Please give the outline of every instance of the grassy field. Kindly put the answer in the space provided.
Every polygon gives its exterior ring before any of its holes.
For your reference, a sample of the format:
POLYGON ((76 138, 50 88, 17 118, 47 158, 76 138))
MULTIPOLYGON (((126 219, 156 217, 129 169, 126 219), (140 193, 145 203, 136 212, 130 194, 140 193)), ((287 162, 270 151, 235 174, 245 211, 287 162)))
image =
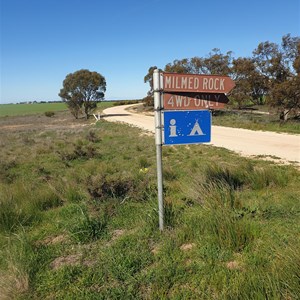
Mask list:
MULTIPOLYGON (((300 134, 300 120, 290 120, 285 123, 278 122, 278 116, 273 114, 269 115, 259 115, 259 114, 234 111, 219 111, 213 117, 213 125, 225 126, 228 127, 243 128, 253 130, 259 130, 281 132, 300 134)), ((0 104, 0 117, 19 116, 38 114, 43 114, 46 112, 55 112, 67 110, 65 103, 45 103, 41 104, 0 104)), ((114 105, 118 105, 134 103, 134 100, 125 100, 123 101, 104 101, 97 105, 100 110, 110 107, 114 105)), ((263 110, 266 110, 266 107, 262 107, 263 110)))
POLYGON ((86 120, 74 121, 67 112, 60 112, 51 118, 37 115, 33 116, 6 118, 0 120, 0 138, 0 299, 223 299, 299 299, 300 291, 300 180, 299 171, 291 166, 280 166, 265 161, 245 159, 225 149, 202 145, 163 147, 166 230, 161 234, 158 229, 155 150, 154 138, 134 127, 102 121, 93 126, 86 120))
MULTIPOLYGON (((39 113, 41 114, 50 111, 54 112, 66 110, 68 109, 65 103, 43 103, 39 104, 0 104, 0 117, 9 116, 27 115, 39 113)), ((103 109, 112 106, 114 102, 108 101, 102 101, 98 106, 103 109)))
POLYGON ((229 111, 220 111, 216 112, 213 118, 213 125, 225 126, 228 127, 243 128, 253 130, 273 131, 278 132, 283 132, 300 134, 300 120, 289 120, 284 123, 279 121, 277 114, 269 114, 271 115, 263 114, 258 114, 249 112, 229 111))
POLYGON ((7 116, 25 115, 39 113, 43 113, 47 111, 54 111, 54 112, 58 111, 67 110, 67 106, 63 103, 43 103, 41 104, 1 104, 0 107, 0 117, 7 116))

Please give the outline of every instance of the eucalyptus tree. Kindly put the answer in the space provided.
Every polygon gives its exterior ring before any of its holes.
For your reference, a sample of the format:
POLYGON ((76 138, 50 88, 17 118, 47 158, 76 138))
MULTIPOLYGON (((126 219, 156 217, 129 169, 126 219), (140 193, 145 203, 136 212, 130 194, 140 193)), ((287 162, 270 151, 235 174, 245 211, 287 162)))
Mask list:
POLYGON ((289 113, 292 111, 299 115, 300 103, 300 87, 299 83, 300 69, 300 36, 293 37, 289 34, 284 36, 283 35, 281 44, 271 43, 269 41, 261 43, 258 46, 253 52, 253 56, 257 69, 261 75, 268 77, 268 89, 269 103, 272 107, 276 107, 280 114, 280 119, 287 120, 289 113))
POLYGON ((106 82, 105 77, 100 74, 96 72, 92 72, 86 69, 81 69, 81 70, 68 74, 63 82, 63 87, 60 91, 59 95, 66 103, 71 112, 74 116, 77 119, 82 109, 87 119, 89 116, 91 111, 97 107, 97 103, 104 99, 104 93, 106 90, 106 82))

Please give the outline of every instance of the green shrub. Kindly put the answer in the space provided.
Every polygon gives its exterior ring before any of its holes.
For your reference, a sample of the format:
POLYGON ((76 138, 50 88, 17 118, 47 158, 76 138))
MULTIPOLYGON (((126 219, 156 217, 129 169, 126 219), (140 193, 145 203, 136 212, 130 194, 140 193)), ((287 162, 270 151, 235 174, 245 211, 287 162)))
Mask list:
POLYGON ((273 167, 254 167, 250 169, 245 169, 244 175, 245 181, 252 188, 256 190, 261 189, 272 186, 285 187, 289 180, 289 177, 287 173, 283 171, 283 169, 276 166, 271 166, 273 167))
POLYGON ((44 113, 46 117, 53 117, 55 114, 55 112, 51 111, 47 111, 44 113))
POLYGON ((85 144, 83 141, 79 140, 73 145, 73 149, 65 149, 57 151, 57 152, 59 156, 62 161, 67 162, 72 161, 78 159, 84 159, 84 160, 93 158, 97 156, 99 156, 98 152, 96 148, 93 144, 85 144))
POLYGON ((38 207, 28 201, 28 191, 22 188, 16 192, 12 192, 5 189, 2 190, 0 196, 0 231, 7 232, 13 232, 17 230, 21 226, 26 226, 31 224, 36 221, 40 221, 40 215, 38 207))
POLYGON ((89 131, 88 132, 86 138, 89 142, 96 143, 100 142, 101 140, 102 139, 98 137, 95 131, 91 130, 89 131))
POLYGON ((33 200, 34 205, 40 210, 43 211, 53 208, 61 206, 63 203, 62 199, 56 194, 51 191, 44 190, 46 191, 42 191, 39 193, 37 195, 33 200))
POLYGON ((21 295, 27 292, 33 279, 37 266, 36 260, 37 260, 36 254, 31 243, 26 236, 24 232, 21 232, 6 240, 8 241, 6 249, 1 253, 1 257, 5 257, 5 273, 2 275, 0 272, 0 299, 18 299, 20 295, 21 295))
POLYGON ((80 243, 85 243, 94 241, 102 237, 107 231, 108 216, 105 212, 102 217, 90 217, 87 212, 86 212, 82 210, 82 214, 81 219, 77 220, 76 224, 72 225, 69 230, 71 235, 74 240, 80 243))
POLYGON ((154 97, 152 96, 147 96, 142 99, 144 106, 149 107, 154 107, 154 97))
POLYGON ((19 227, 31 225, 32 223, 40 221, 41 217, 41 212, 59 206, 64 202, 52 191, 47 186, 41 185, 37 186, 34 188, 29 185, 27 186, 20 182, 16 182, 14 190, 8 190, 10 188, 3 186, 0 192, 0 231, 9 232, 13 232, 17 231, 19 227))
POLYGON ((139 163, 139 167, 142 168, 147 168, 151 166, 151 164, 148 160, 147 158, 142 156, 142 157, 139 158, 139 162, 137 163, 139 163))
POLYGON ((127 105, 132 104, 136 104, 141 102, 141 100, 121 100, 116 102, 112 105, 114 106, 127 105))
POLYGON ((200 203, 203 210, 202 231, 210 235, 218 246, 238 252, 242 250, 246 247, 251 244, 257 234, 257 230, 253 223, 251 223, 251 219, 247 218, 247 214, 243 215, 239 213, 243 207, 238 195, 227 182, 223 183, 217 180, 217 183, 203 184, 198 184, 196 183, 192 186, 194 191, 193 196, 198 195, 198 198, 194 199, 200 203))
POLYGON ((249 246, 254 239, 256 234, 256 230, 248 219, 240 219, 235 216, 232 211, 224 209, 222 210, 218 210, 211 210, 206 214, 205 228, 213 237, 216 243, 219 247, 229 249, 238 252, 242 251, 245 247, 249 246))
POLYGON ((262 189, 271 186, 277 186, 281 187, 286 185, 289 179, 289 176, 282 169, 275 166, 255 167, 252 163, 248 163, 237 166, 232 167, 226 167, 221 165, 213 164, 207 167, 205 171, 206 183, 226 184, 235 191, 244 187, 249 187, 253 189, 262 189))
POLYGON ((128 235, 130 236, 125 236, 116 241, 116 242, 111 248, 106 257, 107 262, 108 264, 106 272, 109 274, 110 278, 114 278, 122 283, 128 280, 136 278, 136 276, 139 276, 139 272, 152 262, 152 258, 147 241, 142 240, 137 236, 132 236, 128 235), (123 250, 126 249, 126 251, 123 250))
POLYGON ((300 287, 299 283, 300 275, 300 259, 299 242, 295 242, 284 246, 285 248, 274 249, 275 254, 276 252, 274 263, 274 268, 278 273, 280 285, 279 288, 282 299, 297 299, 300 294, 300 287))
POLYGON ((177 224, 179 223, 180 213, 181 212, 180 209, 175 206, 170 199, 166 198, 165 200, 164 211, 164 218, 165 226, 172 228, 177 224))
POLYGON ((206 177, 206 181, 209 183, 224 184, 228 185, 231 188, 235 190, 241 188, 244 183, 241 174, 240 170, 236 169, 235 170, 231 170, 225 167, 220 166, 216 164, 213 164, 207 168, 205 173, 206 177))
POLYGON ((17 176, 13 173, 13 169, 19 165, 15 159, 11 159, 7 160, 1 159, 0 162, 0 180, 3 182, 7 183, 11 183, 15 180, 17 176))
POLYGON ((133 194, 136 185, 134 179, 127 174, 123 175, 118 173, 114 174, 104 174, 92 176, 87 179, 87 188, 88 192, 92 198, 96 199, 103 200, 110 198, 122 198, 129 197, 133 194))
POLYGON ((81 201, 85 199, 85 195, 76 189, 76 187, 69 187, 65 192, 67 200, 71 202, 76 203, 81 201))
POLYGON ((169 181, 173 181, 177 179, 178 179, 178 175, 173 169, 168 166, 166 166, 165 168, 164 166, 163 172, 163 176, 164 180, 169 181))

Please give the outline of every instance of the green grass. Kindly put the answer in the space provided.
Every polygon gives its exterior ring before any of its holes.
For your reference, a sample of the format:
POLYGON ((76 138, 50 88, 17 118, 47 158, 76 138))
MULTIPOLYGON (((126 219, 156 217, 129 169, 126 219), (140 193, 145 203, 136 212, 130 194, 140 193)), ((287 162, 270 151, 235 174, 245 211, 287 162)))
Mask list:
MULTIPOLYGON (((0 104, 0 117, 9 116, 29 115, 39 113, 43 113, 51 111, 54 112, 66 110, 68 109, 65 103, 43 103, 39 104, 36 103, 32 104, 0 104)), ((102 101, 98 106, 102 109, 112 106, 114 102, 108 101, 102 101)))
POLYGON ((0 115, 1 117, 6 116, 10 116, 25 115, 39 113, 44 113, 48 111, 59 111, 66 110, 67 108, 65 104, 66 103, 44 103, 40 104, 1 104, 0 107, 0 115))
POLYGON ((45 131, 39 128, 39 117, 36 116, 36 131, 25 130, 0 131, 1 152, 0 161, 0 296, 15 299, 254 299, 298 299, 300 268, 300 192, 299 171, 291 166, 281 166, 266 161, 246 159, 224 149, 203 145, 163 147, 165 213, 166 230, 160 234, 158 227, 155 150, 154 137, 143 135, 139 129, 124 125, 109 123, 103 120, 92 126, 78 127, 74 130, 65 126, 45 131))
POLYGON ((272 114, 268 115, 264 114, 259 114, 242 112, 230 111, 222 111, 214 113, 216 114, 213 117, 213 125, 217 125, 222 126, 248 129, 253 130, 258 130, 279 132, 283 132, 296 134, 300 134, 300 121, 291 119, 284 123, 279 121, 278 115, 274 115, 272 114))

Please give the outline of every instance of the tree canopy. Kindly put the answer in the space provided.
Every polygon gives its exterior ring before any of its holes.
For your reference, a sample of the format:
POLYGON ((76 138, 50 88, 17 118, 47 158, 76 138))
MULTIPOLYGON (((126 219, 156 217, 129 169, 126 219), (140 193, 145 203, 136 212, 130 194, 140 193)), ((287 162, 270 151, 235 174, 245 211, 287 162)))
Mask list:
MULTIPOLYGON (((300 36, 293 37, 289 34, 282 36, 282 41, 280 45, 268 41, 260 43, 253 52, 251 57, 242 57, 234 58, 231 50, 224 54, 219 49, 215 48, 205 57, 197 57, 177 59, 170 63, 166 64, 164 71, 178 73, 207 74, 229 75, 235 81, 236 86, 229 94, 232 103, 234 103, 240 108, 249 102, 260 105, 266 102, 271 106, 277 108, 281 116, 293 111, 299 114, 300 104, 299 96, 300 92, 300 36)), ((153 72, 156 66, 149 68, 148 73, 145 77, 145 82, 151 83, 153 72)), ((152 93, 152 87, 148 93, 147 101, 149 102, 149 97, 152 93)))
POLYGON ((83 108, 84 113, 87 119, 91 111, 97 107, 97 103, 104 99, 104 93, 106 90, 106 81, 104 77, 100 74, 96 72, 92 72, 86 69, 81 69, 81 70, 68 74, 63 82, 63 87, 60 91, 59 96, 65 101, 74 117, 78 118, 83 108))

